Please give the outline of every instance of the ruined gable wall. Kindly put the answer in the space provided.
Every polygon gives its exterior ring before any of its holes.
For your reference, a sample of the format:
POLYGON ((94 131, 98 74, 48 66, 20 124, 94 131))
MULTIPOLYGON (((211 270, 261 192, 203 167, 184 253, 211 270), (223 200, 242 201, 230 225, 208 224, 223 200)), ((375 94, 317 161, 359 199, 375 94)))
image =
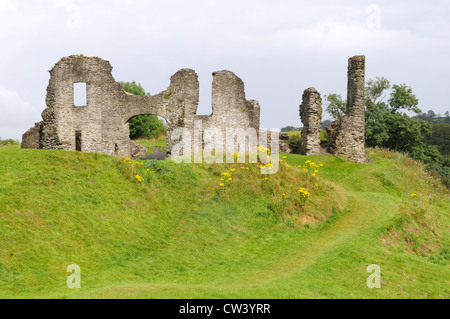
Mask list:
MULTIPOLYGON (((203 121, 203 128, 206 129, 214 128, 220 130, 222 133, 224 143, 226 143, 226 133, 227 129, 239 128, 245 130, 250 128, 259 131, 260 111, 260 107, 258 102, 254 100, 247 100, 245 94, 245 87, 243 81, 231 71, 223 70, 213 73, 212 94, 212 115, 205 117, 196 116, 203 121)), ((224 151, 228 151, 232 152, 246 148, 248 149, 249 141, 247 138, 246 145, 236 145, 226 149, 224 144, 224 151)), ((254 141, 251 145, 256 147, 257 141, 254 141)))
POLYGON ((81 151, 86 152, 104 153, 110 155, 130 155, 130 148, 128 134, 128 124, 122 120, 124 113, 124 93, 120 86, 111 75, 112 68, 109 62, 96 57, 92 57, 81 55, 74 55, 60 60, 50 72, 51 77, 47 91, 47 109, 42 113, 47 133, 42 139, 42 148, 47 148, 71 150, 76 150, 76 141, 75 132, 81 132, 81 151), (73 85, 78 82, 86 83, 87 106, 74 106, 74 92, 73 85))

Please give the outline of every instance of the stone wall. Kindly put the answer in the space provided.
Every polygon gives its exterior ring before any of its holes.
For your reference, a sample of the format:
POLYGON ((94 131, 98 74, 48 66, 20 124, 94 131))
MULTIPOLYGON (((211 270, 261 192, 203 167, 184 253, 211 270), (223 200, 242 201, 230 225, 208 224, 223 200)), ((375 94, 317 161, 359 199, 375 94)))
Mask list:
POLYGON ((320 137, 322 118, 322 100, 319 94, 315 88, 312 87, 305 90, 303 94, 302 103, 300 106, 300 116, 303 123, 303 128, 301 132, 300 154, 305 155, 315 155, 320 154, 320 137))
POLYGON ((348 160, 359 163, 367 163, 364 146, 365 144, 365 56, 355 56, 349 59, 348 68, 347 106, 345 115, 340 119, 332 123, 327 129, 329 139, 328 152, 334 155, 346 157, 348 160))
POLYGON ((21 147, 25 149, 38 149, 39 147, 40 132, 41 130, 42 122, 37 122, 39 123, 35 123, 35 126, 31 128, 25 133, 22 136, 22 142, 21 147))
POLYGON ((229 128, 252 128, 259 130, 260 107, 257 101, 246 100, 243 81, 230 71, 221 71, 213 73, 212 95, 212 115, 200 116, 196 114, 199 100, 199 86, 197 74, 192 69, 181 69, 172 76, 167 90, 153 96, 136 96, 125 92, 112 76, 112 68, 109 62, 97 57, 81 55, 74 55, 61 59, 50 71, 51 77, 47 89, 46 108, 42 113, 43 119, 39 135, 34 130, 25 134, 25 146, 30 145, 34 148, 49 149, 80 150, 84 152, 90 152, 127 157, 131 156, 128 121, 135 116, 145 114, 154 114, 162 117, 166 120, 167 136, 166 150, 169 156, 175 143, 171 138, 173 130, 180 127, 189 129, 193 138, 194 123, 201 120, 204 128, 217 128, 224 132, 229 128), (86 83, 87 106, 74 106, 74 83, 86 83))

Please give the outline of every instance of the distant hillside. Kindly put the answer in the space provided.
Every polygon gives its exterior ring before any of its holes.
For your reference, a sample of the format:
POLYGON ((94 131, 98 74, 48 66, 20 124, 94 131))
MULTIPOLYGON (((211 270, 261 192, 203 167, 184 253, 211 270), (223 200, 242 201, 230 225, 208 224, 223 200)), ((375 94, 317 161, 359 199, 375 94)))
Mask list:
POLYGON ((418 163, 400 154, 377 149, 368 149, 367 154, 374 162, 369 165, 360 165, 332 156, 285 155, 276 174, 268 176, 260 174, 259 164, 176 164, 171 161, 134 161, 95 154, 61 151, 23 150, 15 145, 0 147, 0 298, 446 298, 450 298, 448 282, 444 278, 450 278, 449 225, 450 202, 448 191, 418 163), (380 265, 382 273, 382 289, 369 289, 366 285, 367 267, 372 264, 380 265), (67 289, 67 265, 76 264, 81 267, 81 289, 67 289))

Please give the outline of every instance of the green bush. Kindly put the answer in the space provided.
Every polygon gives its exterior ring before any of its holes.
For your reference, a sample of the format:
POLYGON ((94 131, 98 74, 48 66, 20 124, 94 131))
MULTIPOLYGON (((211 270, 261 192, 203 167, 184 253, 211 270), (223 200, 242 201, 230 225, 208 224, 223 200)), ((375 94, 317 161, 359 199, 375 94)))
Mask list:
POLYGON ((18 140, 11 139, 7 139, 3 140, 0 136, 0 147, 11 145, 20 145, 20 144, 18 140))

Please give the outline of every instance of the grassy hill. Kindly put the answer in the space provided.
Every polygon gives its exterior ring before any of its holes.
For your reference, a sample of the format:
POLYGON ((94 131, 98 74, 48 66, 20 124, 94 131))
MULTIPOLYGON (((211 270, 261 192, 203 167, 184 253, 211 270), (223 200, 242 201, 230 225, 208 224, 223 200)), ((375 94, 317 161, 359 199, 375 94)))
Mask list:
POLYGON ((171 161, 135 161, 114 158, 104 155, 62 151, 22 150, 17 146, 0 147, 0 298, 449 298, 449 223, 450 203, 448 191, 418 163, 399 154, 370 148, 366 153, 374 162, 369 165, 359 165, 331 156, 310 156, 286 155, 277 174, 269 176, 261 175, 257 164, 176 164, 171 161), (378 263, 382 272, 382 289, 368 289, 366 267, 378 263), (66 267, 74 263, 81 267, 81 289, 68 289, 66 267))

